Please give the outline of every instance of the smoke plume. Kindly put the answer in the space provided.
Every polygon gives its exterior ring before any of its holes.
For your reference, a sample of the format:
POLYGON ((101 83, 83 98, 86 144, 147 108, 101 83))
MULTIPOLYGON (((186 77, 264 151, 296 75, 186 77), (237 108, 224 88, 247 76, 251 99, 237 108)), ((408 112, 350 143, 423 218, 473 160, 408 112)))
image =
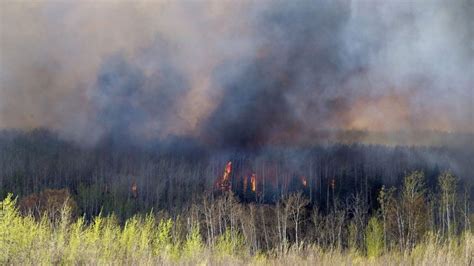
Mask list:
POLYGON ((406 131, 433 130, 474 133, 473 106, 474 70, 474 2, 469 0, 449 1, 325 1, 136 1, 101 2, 77 1, 1 2, 0 11, 0 128, 29 128, 44 127, 57 131, 66 138, 93 144, 105 136, 135 140, 163 138, 178 136, 194 138, 212 145, 252 146, 283 142, 309 140, 328 130, 406 131))

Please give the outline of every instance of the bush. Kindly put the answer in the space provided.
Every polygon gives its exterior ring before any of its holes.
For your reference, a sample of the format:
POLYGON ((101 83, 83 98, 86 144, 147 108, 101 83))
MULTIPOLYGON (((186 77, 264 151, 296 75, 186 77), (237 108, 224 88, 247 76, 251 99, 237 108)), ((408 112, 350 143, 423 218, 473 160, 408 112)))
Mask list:
POLYGON ((165 264, 231 264, 242 265, 246 264, 309 265, 355 264, 360 265, 374 264, 379 265, 391 264, 450 265, 471 265, 474 243, 474 235, 468 231, 448 241, 440 241, 441 235, 434 233, 425 234, 424 241, 413 248, 402 253, 388 249, 383 255, 383 233, 381 222, 375 217, 371 218, 365 231, 365 241, 367 252, 367 257, 357 252, 335 249, 325 249, 315 244, 293 246, 287 253, 280 253, 270 250, 256 249, 252 257, 246 250, 243 237, 236 231, 227 230, 217 238, 215 244, 205 245, 201 236, 198 223, 191 227, 181 240, 175 225, 179 220, 164 219, 157 223, 153 215, 137 216, 129 219, 122 227, 114 216, 97 216, 89 224, 83 217, 71 222, 67 213, 67 208, 62 210, 59 222, 52 222, 46 215, 37 220, 31 216, 21 216, 15 205, 16 201, 10 193, 0 204, 0 265, 73 264, 111 265, 120 264, 146 265, 165 264), (176 237, 174 241, 172 235, 176 237))
POLYGON ((184 244, 183 249, 183 254, 184 258, 189 259, 194 258, 199 256, 203 249, 203 244, 198 226, 193 226, 190 233, 188 235, 184 244))
POLYGON ((243 237, 238 233, 232 233, 230 229, 227 229, 224 234, 220 235, 217 240, 215 248, 215 252, 217 256, 223 258, 223 257, 242 256, 243 254, 245 241, 243 237))
POLYGON ((381 255, 383 250, 383 228, 380 222, 376 217, 372 217, 369 221, 368 225, 366 229, 366 238, 365 236, 366 243, 367 255, 370 259, 371 258, 377 257, 381 255))

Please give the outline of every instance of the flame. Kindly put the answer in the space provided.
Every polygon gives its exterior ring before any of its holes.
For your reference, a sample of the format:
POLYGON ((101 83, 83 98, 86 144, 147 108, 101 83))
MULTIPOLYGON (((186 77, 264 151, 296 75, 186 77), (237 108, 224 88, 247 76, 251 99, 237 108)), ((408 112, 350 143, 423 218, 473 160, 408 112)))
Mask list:
POLYGON ((302 176, 301 181, 303 186, 306 187, 307 187, 307 180, 305 176, 302 176))
POLYGON ((254 172, 251 176, 251 188, 252 192, 256 192, 257 184, 256 175, 254 172))
POLYGON ((136 182, 133 182, 131 186, 131 191, 133 198, 137 198, 138 196, 138 190, 136 182))
POLYGON ((224 181, 230 180, 229 179, 230 175, 232 171, 232 163, 230 160, 226 165, 222 179, 224 181))
POLYGON ((334 191, 335 187, 335 181, 334 177, 331 181, 331 187, 334 191))
POLYGON ((225 191, 230 191, 231 189, 230 177, 232 170, 232 163, 230 160, 226 165, 224 169, 224 172, 221 178, 218 178, 217 182, 216 180, 216 188, 217 188, 224 192, 225 191))

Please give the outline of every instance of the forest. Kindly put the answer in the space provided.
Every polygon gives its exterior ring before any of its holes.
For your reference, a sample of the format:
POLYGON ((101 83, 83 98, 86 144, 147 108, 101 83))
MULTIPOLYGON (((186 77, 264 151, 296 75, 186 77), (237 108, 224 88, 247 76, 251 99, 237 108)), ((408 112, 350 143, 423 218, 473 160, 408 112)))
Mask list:
POLYGON ((45 0, 37 1, 0 1, 0 265, 474 265, 474 48, 474 0, 432 1, 285 0, 233 1, 211 0, 147 0, 67 1, 45 0))
POLYGON ((186 139, 178 139, 141 145, 115 142, 109 139, 93 147, 84 147, 62 139, 48 130, 3 131, 0 140, 0 171, 1 197, 0 248, 5 251, 0 259, 5 264, 44 263, 102 263, 152 264, 160 263, 263 264, 313 263, 330 264, 379 264, 432 263, 472 264, 474 248, 472 201, 472 149, 468 146, 397 146, 357 144, 318 144, 308 147, 264 147, 260 149, 207 149, 186 139))

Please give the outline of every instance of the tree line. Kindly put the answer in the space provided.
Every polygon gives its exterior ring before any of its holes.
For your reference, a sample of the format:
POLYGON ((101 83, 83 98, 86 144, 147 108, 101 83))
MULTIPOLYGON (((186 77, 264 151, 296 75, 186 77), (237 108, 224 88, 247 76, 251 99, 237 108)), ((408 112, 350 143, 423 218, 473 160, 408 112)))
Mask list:
MULTIPOLYGON (((317 247, 326 250, 348 250, 361 253, 369 257, 376 257, 393 252, 410 252, 428 239, 439 244, 463 241, 463 237, 471 232, 474 219, 471 209, 469 196, 458 193, 459 179, 449 172, 442 172, 437 179, 437 191, 431 191, 426 185, 426 178, 423 172, 415 171, 404 176, 401 188, 382 186, 377 195, 377 207, 371 209, 363 198, 356 194, 344 201, 334 199, 329 210, 323 212, 317 204, 312 204, 307 196, 300 192, 291 193, 279 199, 275 204, 247 203, 242 202, 230 191, 217 195, 207 194, 174 215, 164 210, 148 212, 146 219, 152 219, 155 226, 166 226, 169 241, 173 243, 184 243, 192 236, 203 245, 210 247, 230 245, 230 249, 243 248, 250 254, 256 254, 260 252, 271 252, 282 255, 295 248, 317 247)), ((31 204, 32 199, 28 197, 20 199, 19 206, 24 215, 32 214, 38 221, 45 218, 59 225, 64 218, 64 208, 68 211, 68 217, 77 207, 73 198, 64 190, 58 191, 50 190, 39 194, 38 197, 50 197, 40 206, 31 204)), ((124 231, 131 221, 145 222, 145 213, 128 219, 124 226, 124 231)), ((89 221, 91 226, 104 216, 100 214, 89 221)))
POLYGON ((370 211, 378 206, 378 192, 383 186, 400 188, 407 173, 417 170, 424 172, 426 188, 437 191, 437 178, 443 171, 450 171, 458 177, 460 194, 472 195, 473 148, 455 149, 447 147, 419 147, 348 144, 319 145, 307 147, 267 147, 258 151, 240 150, 209 150, 190 141, 181 139, 166 143, 152 143, 142 146, 104 141, 93 147, 83 147, 64 140, 47 130, 35 130, 30 132, 16 131, 0 131, 0 196, 4 197, 11 192, 21 197, 41 192, 47 189, 68 189, 73 196, 80 212, 90 218, 101 212, 105 214, 115 212, 122 221, 138 212, 146 212, 152 209, 178 213, 205 194, 213 194, 215 180, 221 176, 227 163, 231 161, 233 166, 231 177, 233 191, 240 201, 252 203, 275 204, 290 193, 300 192, 323 212, 328 213, 343 202, 351 201, 355 198, 365 203, 370 211), (256 192, 242 190, 246 178, 250 183, 250 177, 256 179, 256 192), (305 187, 301 185, 304 177, 305 187))

